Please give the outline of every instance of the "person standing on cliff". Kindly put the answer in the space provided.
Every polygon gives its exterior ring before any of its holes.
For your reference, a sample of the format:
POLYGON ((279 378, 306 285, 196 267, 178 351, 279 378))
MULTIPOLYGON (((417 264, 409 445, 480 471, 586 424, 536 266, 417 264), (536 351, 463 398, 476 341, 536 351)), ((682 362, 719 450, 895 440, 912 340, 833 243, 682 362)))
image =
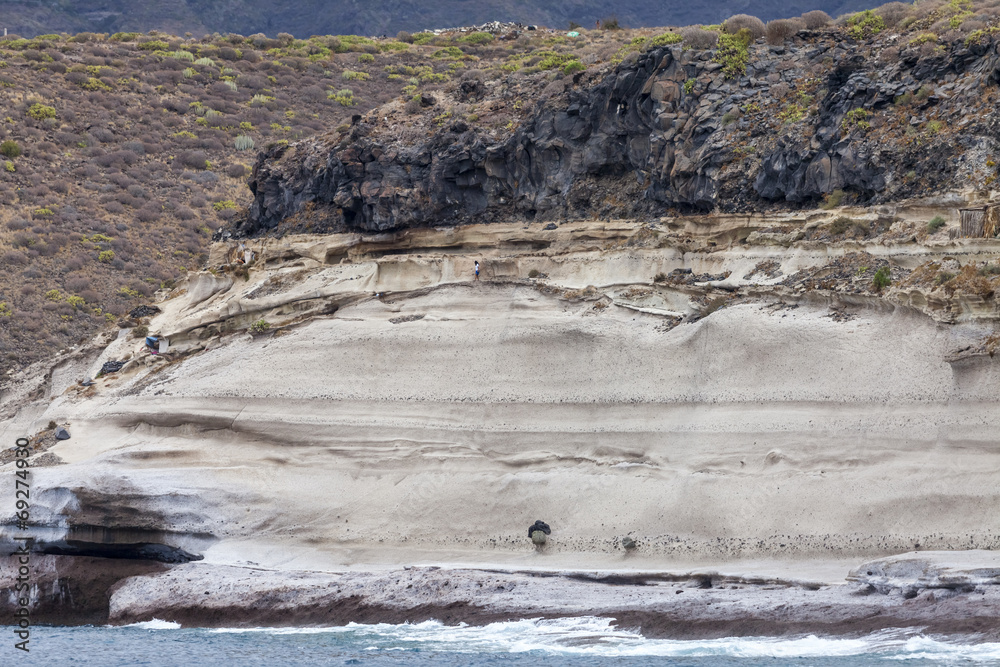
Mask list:
POLYGON ((475 262, 475 280, 477 281, 479 280, 480 266, 480 265, 477 259, 475 262))

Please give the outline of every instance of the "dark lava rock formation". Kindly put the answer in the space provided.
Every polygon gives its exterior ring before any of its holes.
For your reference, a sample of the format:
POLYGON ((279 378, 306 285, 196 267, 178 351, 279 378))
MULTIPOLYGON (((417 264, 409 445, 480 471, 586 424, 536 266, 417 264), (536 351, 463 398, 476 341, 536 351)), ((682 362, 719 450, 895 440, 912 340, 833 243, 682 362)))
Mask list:
POLYGON ((662 47, 632 56, 593 86, 586 86, 583 72, 556 82, 563 90, 540 100, 532 116, 506 139, 457 119, 420 144, 400 146, 378 111, 324 140, 269 148, 257 161, 249 184, 256 198, 236 233, 263 234, 295 215, 282 229, 383 231, 417 226, 513 219, 648 215, 678 210, 748 211, 784 206, 813 206, 837 190, 837 201, 870 204, 953 189, 986 188, 997 178, 989 157, 997 152, 997 125, 994 110, 1000 66, 996 43, 989 36, 980 43, 955 42, 938 46, 896 44, 894 35, 873 43, 859 43, 835 31, 799 33, 792 46, 751 45, 746 75, 727 80, 714 52, 662 47))

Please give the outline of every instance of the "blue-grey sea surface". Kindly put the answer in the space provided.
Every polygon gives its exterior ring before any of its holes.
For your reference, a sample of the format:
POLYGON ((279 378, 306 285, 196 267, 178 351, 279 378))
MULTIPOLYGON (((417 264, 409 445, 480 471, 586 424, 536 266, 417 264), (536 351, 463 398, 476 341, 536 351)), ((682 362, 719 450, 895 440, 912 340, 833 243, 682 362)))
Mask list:
POLYGON ((148 665, 152 666, 235 665, 245 666, 304 665, 551 665, 594 666, 685 665, 711 667, 726 665, 809 665, 837 667, 865 665, 1000 664, 1000 644, 977 642, 975 637, 928 637, 912 631, 885 631, 863 637, 738 638, 703 640, 649 639, 632 630, 617 627, 613 619, 584 617, 552 620, 526 620, 478 626, 446 626, 433 621, 416 624, 378 624, 323 628, 185 629, 174 623, 156 620, 123 627, 33 627, 28 654, 15 649, 12 629, 0 650, 0 665, 76 665, 85 666, 148 665))

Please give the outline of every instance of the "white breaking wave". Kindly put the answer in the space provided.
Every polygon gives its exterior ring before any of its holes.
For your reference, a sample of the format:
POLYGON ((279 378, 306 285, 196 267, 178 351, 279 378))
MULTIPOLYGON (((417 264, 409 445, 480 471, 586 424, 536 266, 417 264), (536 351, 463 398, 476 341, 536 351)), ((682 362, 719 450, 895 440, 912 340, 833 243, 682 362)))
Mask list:
POLYGON ((895 660, 914 660, 918 659, 950 662, 955 661, 994 662, 1000 661, 1000 644, 996 643, 961 644, 945 642, 922 636, 918 636, 907 639, 902 650, 897 655, 886 656, 895 660))
POLYGON ((246 628, 219 628, 209 629, 208 632, 213 633, 233 634, 248 633, 263 633, 275 635, 316 634, 339 633, 348 633, 352 632, 354 624, 347 626, 311 627, 268 627, 246 628))
POLYGON ((475 626, 466 625, 450 626, 434 621, 411 624, 350 624, 340 627, 224 629, 210 630, 219 633, 259 632, 279 635, 337 633, 343 640, 359 642, 367 650, 395 651, 411 649, 465 653, 517 653, 536 652, 552 655, 588 655, 598 657, 677 657, 804 658, 867 656, 898 660, 979 661, 1000 661, 1000 643, 952 643, 902 631, 884 631, 861 638, 844 638, 808 636, 790 639, 755 637, 691 640, 648 639, 635 631, 616 627, 614 619, 593 617, 575 617, 555 619, 532 619, 475 626))
POLYGON ((155 618, 149 621, 140 622, 123 626, 121 627, 151 630, 173 630, 181 628, 181 624, 176 622, 160 620, 155 618))

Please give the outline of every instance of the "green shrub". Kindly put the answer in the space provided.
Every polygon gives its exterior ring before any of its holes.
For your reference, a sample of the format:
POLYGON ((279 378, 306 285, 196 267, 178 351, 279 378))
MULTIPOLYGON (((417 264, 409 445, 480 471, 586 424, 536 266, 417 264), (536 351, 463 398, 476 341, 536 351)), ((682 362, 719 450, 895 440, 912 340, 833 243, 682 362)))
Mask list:
POLYGON ((360 63, 369 63, 374 62, 374 55, 366 53, 362 53, 358 55, 357 60, 360 63))
POLYGON ((33 103, 27 112, 27 115, 33 119, 38 120, 42 120, 50 118, 56 118, 56 110, 52 107, 44 105, 40 103, 33 103))
POLYGON ((439 50, 438 50, 431 54, 431 57, 439 59, 461 59, 465 57, 465 53, 458 47, 454 46, 450 46, 439 50))
POLYGON ((89 91, 100 91, 109 92, 113 89, 98 78, 90 77, 86 81, 79 83, 80 87, 89 91))
POLYGON ((968 47, 974 44, 980 44, 984 43, 995 33, 1000 32, 1000 26, 992 26, 985 29, 978 29, 971 32, 965 40, 965 46, 968 47))
POLYGON ((927 225, 927 229, 928 233, 933 233, 946 225, 946 220, 941 215, 937 215, 930 220, 927 225))
POLYGON ((253 138, 247 135, 238 135, 234 141, 234 147, 239 151, 250 150, 254 148, 255 144, 253 138))
POLYGON ((869 9, 857 13, 848 18, 847 22, 849 35, 856 40, 860 40, 871 37, 880 33, 885 29, 885 22, 883 18, 869 9))
POLYGON ((341 35, 339 38, 340 45, 338 51, 363 51, 365 46, 373 46, 377 43, 369 38, 356 35, 341 35))
POLYGON ((73 295, 66 298, 66 303, 74 307, 74 309, 79 309, 84 307, 86 302, 82 297, 73 295))
POLYGON ((19 157, 22 152, 21 148, 16 141, 8 139, 0 143, 0 153, 6 157, 12 159, 19 157))
POLYGON ((403 51, 408 49, 409 45, 400 40, 401 41, 390 41, 378 44, 379 51, 403 51))
POLYGON ((918 35, 909 40, 909 46, 919 46, 924 44, 938 41, 938 36, 934 33, 930 32, 926 32, 918 35))
POLYGON ((341 72, 341 77, 346 80, 357 80, 364 81, 370 79, 370 75, 366 73, 362 72, 347 70, 341 72))
POLYGON ((679 33, 668 32, 655 37, 646 44, 650 48, 654 48, 679 43, 684 39, 679 33))
POLYGON ((353 106, 356 102, 351 89, 347 89, 345 88, 335 93, 331 92, 327 94, 328 99, 334 100, 343 106, 353 106))
POLYGON ((723 65, 722 71, 726 78, 732 79, 744 76, 749 59, 749 46, 753 40, 752 34, 749 29, 744 28, 735 34, 722 33, 719 35, 718 48, 714 61, 723 65))
POLYGON ((114 260, 115 254, 113 250, 106 250, 99 253, 98 258, 99 262, 104 263, 109 263, 114 260))
POLYGON ((55 302, 60 302, 63 300, 63 296, 58 289, 53 289, 46 292, 45 297, 47 300, 55 302))
POLYGON ((432 41, 435 37, 434 33, 428 32, 423 32, 412 35, 412 43, 419 45, 423 45, 427 44, 432 41))
POLYGON ((169 44, 160 40, 152 40, 150 41, 139 44, 138 48, 142 50, 151 51, 165 51, 169 48, 169 44))
POLYGON ((891 276, 889 266, 883 266, 877 270, 873 278, 872 285, 876 291, 880 291, 887 287, 891 284, 891 276))
POLYGON ((867 119, 869 116, 869 112, 862 108, 857 108, 848 111, 843 120, 841 125, 843 130, 849 132, 853 129, 857 129, 866 130, 870 128, 870 124, 867 119))
POLYGON ((269 330, 271 325, 267 320, 263 318, 251 324, 249 328, 249 332, 255 335, 264 333, 269 330))
POLYGON ((482 45, 494 41, 494 37, 492 34, 485 32, 474 32, 459 38, 459 41, 476 45, 482 45))
POLYGON ((795 123, 807 117, 809 110, 797 102, 791 102, 778 114, 778 118, 785 123, 795 123))
POLYGON ((695 78, 690 78, 685 81, 683 86, 683 90, 685 94, 691 94, 697 81, 695 78))
POLYGON ((826 210, 829 210, 840 206, 845 196, 845 192, 841 189, 836 189, 828 194, 825 201, 820 207, 826 210))
POLYGON ((231 200, 224 200, 213 203, 213 209, 216 211, 221 211, 233 209, 237 209, 237 205, 231 200))
POLYGON ((135 41, 141 34, 137 32, 119 32, 114 34, 108 39, 111 41, 135 41))
POLYGON ((571 75, 577 72, 586 70, 586 66, 578 60, 572 60, 563 65, 562 70, 563 74, 567 75, 571 75))
POLYGON ((0 301, 0 317, 8 318, 12 316, 13 312, 8 306, 6 302, 0 301))

